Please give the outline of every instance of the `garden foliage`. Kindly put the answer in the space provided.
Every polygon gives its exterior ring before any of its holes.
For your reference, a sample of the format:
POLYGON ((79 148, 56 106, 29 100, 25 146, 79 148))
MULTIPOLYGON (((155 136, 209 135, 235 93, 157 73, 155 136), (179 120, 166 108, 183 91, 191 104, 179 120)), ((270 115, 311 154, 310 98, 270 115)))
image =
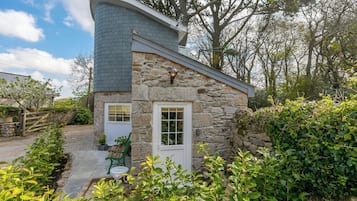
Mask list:
MULTIPOLYGON (((200 173, 193 172, 189 173, 169 160, 160 162, 158 157, 148 157, 146 162, 142 163, 142 170, 137 177, 128 174, 131 191, 119 182, 110 181, 109 183, 102 180, 95 187, 94 200, 199 200, 203 201, 234 200, 240 201, 253 200, 275 201, 284 200, 345 200, 348 196, 356 196, 357 176, 357 137, 357 96, 337 104, 329 98, 325 98, 317 102, 307 102, 303 100, 289 101, 283 106, 279 105, 266 110, 257 112, 255 117, 266 121, 267 131, 273 142, 273 150, 261 149, 257 157, 248 152, 239 151, 232 163, 228 164, 218 155, 209 156, 207 150, 205 156, 204 172, 200 173)), ((200 144, 200 150, 205 152, 204 145, 200 144)))
POLYGON ((325 98, 320 101, 307 103, 303 100, 293 101, 287 101, 284 106, 280 106, 279 110, 268 124, 268 132, 273 142, 275 150, 280 152, 289 154, 291 156, 287 160, 286 166, 295 172, 293 176, 299 179, 294 189, 295 193, 305 191, 320 197, 337 200, 346 196, 357 194, 357 96, 337 104, 329 98, 325 98))
POLYGON ((79 125, 91 124, 93 123, 93 119, 92 114, 90 110, 86 108, 77 108, 75 113, 72 119, 70 124, 79 125))
MULTIPOLYGON (((320 101, 309 103, 302 100, 294 101, 287 101, 285 106, 276 106, 265 111, 258 111, 256 118, 265 119, 268 133, 272 140, 274 150, 260 149, 258 155, 254 156, 250 153, 239 150, 232 163, 228 164, 218 154, 210 155, 204 144, 199 144, 199 150, 204 156, 204 166, 201 172, 188 172, 168 159, 164 161, 157 156, 148 156, 146 161, 142 163, 141 171, 134 176, 134 168, 127 176, 128 184, 124 184, 120 181, 109 181, 101 180, 94 187, 93 198, 78 198, 74 200, 115 201, 132 201, 136 200, 153 201, 179 200, 212 201, 230 200, 237 201, 259 200, 264 201, 332 200, 344 200, 348 197, 356 195, 357 173, 357 96, 339 103, 334 102, 329 98, 325 98, 320 101), (267 119, 265 114, 272 116, 267 119)), ((47 132, 47 137, 41 137, 37 139, 21 162, 21 166, 7 166, 0 169, 0 200, 58 200, 52 196, 52 191, 45 187, 51 175, 50 171, 57 163, 59 158, 63 156, 62 139, 60 133, 56 128, 47 132)), ((69 201, 72 199, 64 198, 63 200, 69 201)))
POLYGON ((237 156, 232 164, 225 166, 225 160, 217 154, 210 156, 204 145, 200 144, 200 150, 205 152, 205 157, 204 170, 202 173, 188 172, 168 159, 163 162, 158 156, 154 157, 148 156, 146 161, 142 163, 142 171, 135 177, 130 174, 127 177, 130 185, 122 185, 122 181, 106 181, 103 179, 96 184, 93 193, 95 201, 104 200, 111 200, 116 201, 123 200, 131 201, 138 200, 163 201, 170 200, 174 201, 178 200, 201 201, 211 201, 232 200, 237 201, 260 200, 304 200, 307 194, 303 192, 298 193, 292 191, 292 186, 297 183, 295 177, 285 179, 291 175, 281 174, 280 161, 284 161, 288 157, 281 155, 272 155, 265 149, 260 150, 261 156, 257 158, 248 152, 239 151, 237 156))
POLYGON ((33 144, 27 148, 29 149, 24 156, 17 159, 10 166, 9 164, 0 168, 0 200, 11 200, 15 201, 20 200, 50 200, 54 199, 53 190, 50 189, 50 185, 53 181, 56 168, 60 165, 59 163, 64 157, 63 144, 64 142, 61 130, 56 127, 49 127, 43 134, 36 138, 33 144))

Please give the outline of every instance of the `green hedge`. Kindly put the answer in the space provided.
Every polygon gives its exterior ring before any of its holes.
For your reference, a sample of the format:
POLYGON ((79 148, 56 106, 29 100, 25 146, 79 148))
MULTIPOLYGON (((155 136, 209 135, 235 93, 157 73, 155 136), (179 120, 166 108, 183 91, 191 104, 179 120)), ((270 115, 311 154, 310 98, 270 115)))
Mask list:
POLYGON ((286 165, 291 166, 296 173, 299 180, 294 190, 300 192, 304 191, 316 196, 334 200, 338 200, 350 195, 357 195, 357 95, 349 100, 337 103, 329 98, 325 98, 320 101, 307 103, 303 100, 293 101, 287 101, 284 106, 279 106, 279 112, 276 112, 272 120, 268 122, 268 132, 273 142, 275 150, 286 153, 290 153, 291 156, 286 165))
POLYGON ((0 200, 7 200, 11 201, 24 200, 53 200, 55 196, 52 194, 55 192, 48 187, 54 180, 55 169, 60 165, 59 163, 64 157, 63 144, 64 142, 61 130, 57 127, 50 127, 43 134, 36 138, 33 144, 29 146, 25 156, 19 158, 14 161, 13 164, 4 166, 0 168, 0 200))

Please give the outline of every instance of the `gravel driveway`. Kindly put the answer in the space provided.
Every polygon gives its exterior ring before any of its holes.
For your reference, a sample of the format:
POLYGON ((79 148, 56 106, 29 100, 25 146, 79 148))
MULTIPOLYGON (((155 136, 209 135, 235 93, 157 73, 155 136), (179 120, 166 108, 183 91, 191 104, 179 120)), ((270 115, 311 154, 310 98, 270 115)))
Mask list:
MULTIPOLYGON (((65 143, 64 147, 66 153, 72 152, 74 151, 95 150, 95 147, 93 131, 93 125, 69 125, 62 129, 64 133, 65 143)), ((30 146, 38 135, 38 134, 22 137, 16 137, 6 138, 4 137, 0 138, 0 161, 10 162, 15 159, 19 157, 24 155, 26 150, 25 150, 28 145, 30 146)))

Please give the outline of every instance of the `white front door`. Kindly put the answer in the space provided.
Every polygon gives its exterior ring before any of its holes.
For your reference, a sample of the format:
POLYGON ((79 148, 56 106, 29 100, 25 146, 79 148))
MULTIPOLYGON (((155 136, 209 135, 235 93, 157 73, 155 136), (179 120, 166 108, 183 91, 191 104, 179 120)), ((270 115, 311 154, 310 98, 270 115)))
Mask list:
POLYGON ((191 170, 192 154, 191 156, 192 148, 192 103, 154 103, 153 130, 153 156, 160 155, 160 160, 165 160, 167 156, 177 164, 181 164, 184 169, 191 170))
POLYGON ((125 103, 105 103, 104 126, 104 130, 106 137, 106 141, 108 145, 114 145, 115 143, 115 139, 121 136, 128 136, 132 129, 131 118, 131 104, 125 103))

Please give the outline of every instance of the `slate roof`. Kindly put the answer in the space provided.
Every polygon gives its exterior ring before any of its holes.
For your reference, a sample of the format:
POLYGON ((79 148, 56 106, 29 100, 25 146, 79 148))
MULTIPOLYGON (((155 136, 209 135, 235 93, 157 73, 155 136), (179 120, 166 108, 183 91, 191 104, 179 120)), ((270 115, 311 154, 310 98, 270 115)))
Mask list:
POLYGON ((4 79, 8 82, 11 82, 15 80, 17 76, 20 79, 26 79, 24 78, 29 77, 31 76, 26 76, 18 74, 9 73, 5 72, 0 72, 0 79, 4 79))
POLYGON ((198 72, 211 78, 219 81, 241 91, 247 94, 249 98, 254 96, 254 86, 253 86, 242 81, 236 79, 219 71, 214 69, 199 62, 183 55, 175 51, 171 50, 151 41, 144 38, 136 34, 133 34, 132 51, 140 52, 153 53, 166 58, 172 61, 198 72))

